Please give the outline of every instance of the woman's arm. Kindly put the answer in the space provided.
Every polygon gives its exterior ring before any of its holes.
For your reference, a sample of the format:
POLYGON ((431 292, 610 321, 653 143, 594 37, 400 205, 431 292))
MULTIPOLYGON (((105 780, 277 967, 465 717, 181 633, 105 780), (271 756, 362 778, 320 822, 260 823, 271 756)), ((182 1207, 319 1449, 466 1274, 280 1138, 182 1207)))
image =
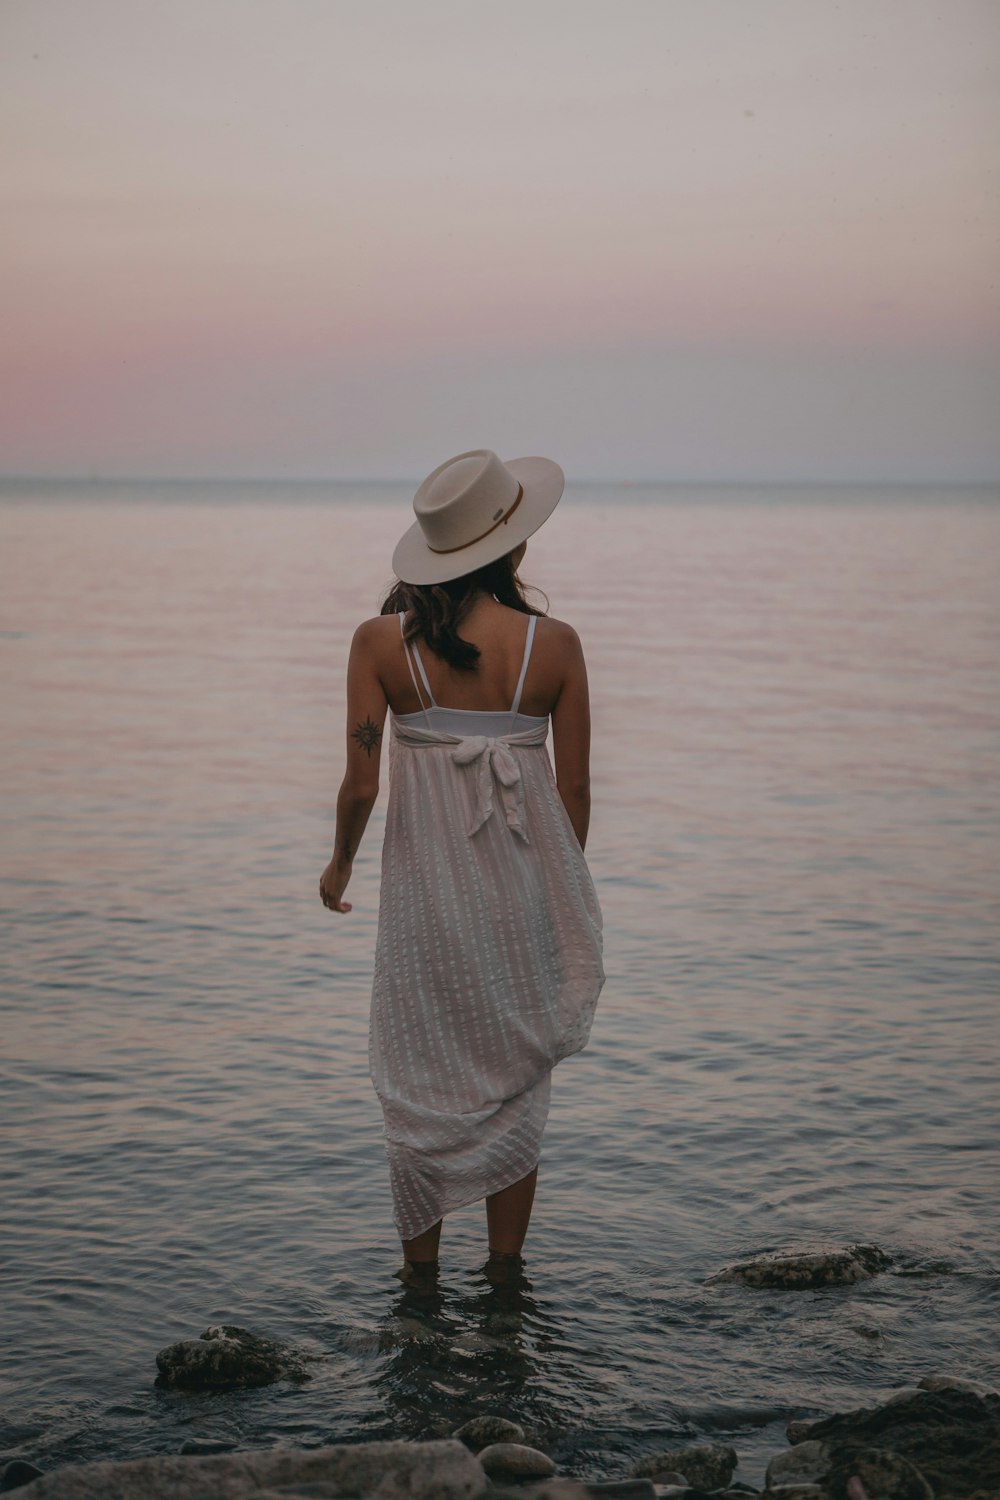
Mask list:
POLYGON ((588 681, 582 646, 576 633, 570 626, 562 625, 566 635, 565 651, 567 664, 565 677, 551 715, 556 782, 558 790, 581 848, 585 848, 591 808, 589 763, 591 734, 588 681))
POLYGON ((347 674, 347 767, 338 796, 334 853, 320 880, 320 892, 325 905, 332 910, 343 913, 352 910, 352 904, 342 899, 352 871, 352 863, 378 794, 382 734, 388 706, 384 690, 375 667, 375 634, 381 621, 372 619, 359 626, 352 641, 347 674))

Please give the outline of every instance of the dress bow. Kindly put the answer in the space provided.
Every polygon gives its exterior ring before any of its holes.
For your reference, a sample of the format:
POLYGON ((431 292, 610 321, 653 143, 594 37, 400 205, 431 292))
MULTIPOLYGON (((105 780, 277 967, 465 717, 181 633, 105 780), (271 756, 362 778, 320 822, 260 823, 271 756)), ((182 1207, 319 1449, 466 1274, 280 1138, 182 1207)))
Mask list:
POLYGON ((496 737, 472 736, 461 740, 450 754, 457 765, 476 765, 477 787, 477 803, 473 824, 469 831, 470 838, 487 822, 494 810, 494 780, 498 783, 507 824, 511 830, 527 841, 524 819, 525 799, 520 767, 517 758, 508 744, 496 737))

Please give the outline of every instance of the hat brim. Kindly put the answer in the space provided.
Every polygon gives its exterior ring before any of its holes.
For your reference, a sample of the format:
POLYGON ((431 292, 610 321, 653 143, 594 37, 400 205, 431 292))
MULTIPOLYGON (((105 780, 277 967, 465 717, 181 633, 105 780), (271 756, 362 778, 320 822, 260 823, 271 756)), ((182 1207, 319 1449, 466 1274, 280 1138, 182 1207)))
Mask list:
POLYGON ((483 537, 467 546, 447 553, 436 552, 428 546, 420 522, 414 523, 401 538, 393 553, 392 568, 398 579, 413 584, 434 584, 463 576, 507 554, 536 531, 552 513, 563 493, 565 478, 562 468, 552 460, 541 457, 524 457, 504 461, 506 467, 516 478, 523 488, 522 498, 509 518, 483 537))

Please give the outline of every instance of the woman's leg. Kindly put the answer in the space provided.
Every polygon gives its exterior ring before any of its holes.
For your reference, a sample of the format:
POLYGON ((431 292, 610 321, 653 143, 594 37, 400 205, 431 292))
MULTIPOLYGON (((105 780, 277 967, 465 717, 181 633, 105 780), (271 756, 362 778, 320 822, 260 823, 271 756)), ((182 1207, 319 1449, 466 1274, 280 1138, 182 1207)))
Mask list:
POLYGON ((401 1241, 405 1261, 416 1264, 437 1261, 442 1222, 440 1219, 436 1224, 415 1238, 401 1241))
POLYGON ((486 1205, 489 1246, 491 1253, 506 1255, 516 1255, 521 1251, 528 1228, 536 1186, 538 1169, 537 1165, 528 1175, 499 1192, 487 1196, 486 1205))

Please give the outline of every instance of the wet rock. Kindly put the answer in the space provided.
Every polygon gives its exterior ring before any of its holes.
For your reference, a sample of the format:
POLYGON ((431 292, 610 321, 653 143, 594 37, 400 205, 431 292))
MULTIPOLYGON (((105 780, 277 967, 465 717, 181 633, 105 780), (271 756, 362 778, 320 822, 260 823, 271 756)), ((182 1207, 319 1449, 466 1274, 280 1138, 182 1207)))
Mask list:
POLYGON ((0 1477, 0 1493, 7 1493, 24 1487, 43 1474, 43 1470, 26 1460, 15 1459, 6 1464, 0 1477))
POLYGON ((891 1258, 876 1245, 855 1244, 847 1247, 829 1247, 812 1250, 774 1252, 728 1266, 708 1279, 708 1285, 735 1282, 759 1288, 804 1289, 848 1285, 870 1278, 891 1265, 891 1258))
POLYGON ((789 1443, 795 1445, 807 1440, 811 1429, 817 1418, 810 1418, 806 1419, 794 1419, 789 1422, 786 1429, 786 1435, 789 1443))
MULTIPOLYGON (((827 1491, 820 1484, 809 1482, 793 1482, 782 1484, 767 1490, 763 1493, 767 1500, 828 1500, 827 1491)), ((714 1499, 721 1500, 721 1496, 714 1499)), ((869 1500, 875 1500, 874 1496, 869 1500)))
POLYGON ((504 1478, 545 1478, 555 1473, 556 1465, 548 1456, 539 1450, 517 1442, 503 1441, 490 1444, 478 1453, 478 1460, 487 1474, 504 1478))
POLYGON ((981 1396, 997 1395, 996 1389, 983 1382, 966 1378, 946 1375, 922 1377, 917 1383, 917 1388, 935 1392, 953 1390, 981 1396))
POLYGON ((657 1500, 657 1490, 651 1481, 642 1479, 597 1481, 587 1481, 564 1477, 553 1477, 543 1481, 522 1482, 505 1489, 492 1488, 489 1493, 489 1500, 657 1500))
POLYGON ((725 1487, 732 1477, 738 1462, 736 1451, 731 1446, 720 1444, 706 1444, 686 1447, 647 1455, 633 1464, 629 1471, 630 1477, 648 1477, 663 1483, 662 1476, 671 1470, 684 1477, 684 1481, 692 1488, 711 1490, 725 1487))
POLYGON ((853 1500, 852 1491, 857 1494, 856 1482, 860 1482, 867 1500, 935 1500, 934 1491, 920 1472, 908 1459, 895 1452, 873 1448, 868 1448, 856 1453, 849 1459, 837 1463, 826 1480, 826 1492, 835 1500, 853 1500))
POLYGON ((906 1386, 895 1391, 880 1404, 885 1405, 890 1405, 896 1403, 909 1401, 920 1392, 918 1386, 906 1386))
MULTIPOLYGON (((909 1461, 939 1500, 961 1500, 980 1491, 1000 1490, 1000 1395, 982 1396, 949 1388, 939 1391, 919 1390, 870 1409, 862 1409, 817 1420, 810 1428, 810 1438, 821 1439, 831 1451, 831 1472, 848 1474, 850 1462, 870 1449, 890 1451, 909 1461)), ((833 1500, 847 1496, 846 1477, 838 1490, 831 1477, 825 1483, 833 1500)))
POLYGON ((588 1486, 582 1481, 567 1477, 551 1477, 544 1480, 513 1480, 508 1484, 492 1484, 488 1492, 488 1500, 590 1500, 588 1486))
POLYGON ((455 1430, 452 1436, 464 1443, 476 1452, 490 1444, 501 1443, 522 1443, 525 1436, 523 1428, 517 1423, 495 1414, 485 1413, 471 1419, 455 1430))
POLYGON ((257 1500, 279 1491, 284 1500, 313 1495, 324 1499, 377 1495, 380 1500, 476 1500, 487 1493, 487 1482, 480 1464, 462 1443, 448 1440, 424 1443, 393 1441, 341 1445, 316 1449, 276 1449, 205 1456, 159 1456, 120 1462, 97 1462, 63 1468, 40 1477, 22 1491, 25 1500, 174 1500, 246 1500, 251 1494, 257 1500))
POLYGON ((589 1500, 656 1500, 657 1491, 652 1481, 644 1478, 619 1479, 618 1480, 585 1482, 584 1487, 589 1500))
POLYGON ((182 1443, 178 1451, 183 1455, 201 1455, 231 1451, 237 1447, 236 1440, 220 1438, 189 1438, 182 1443))
POLYGON ((766 1488, 770 1490, 780 1485, 819 1484, 830 1467, 829 1451, 824 1443, 816 1439, 807 1439, 796 1446, 775 1456, 768 1464, 765 1477, 766 1488))
POLYGON ((285 1346, 235 1325, 212 1325, 197 1338, 179 1341, 160 1351, 156 1358, 159 1373, 158 1384, 192 1390, 244 1388, 261 1386, 282 1379, 301 1381, 310 1377, 302 1359, 285 1346))

